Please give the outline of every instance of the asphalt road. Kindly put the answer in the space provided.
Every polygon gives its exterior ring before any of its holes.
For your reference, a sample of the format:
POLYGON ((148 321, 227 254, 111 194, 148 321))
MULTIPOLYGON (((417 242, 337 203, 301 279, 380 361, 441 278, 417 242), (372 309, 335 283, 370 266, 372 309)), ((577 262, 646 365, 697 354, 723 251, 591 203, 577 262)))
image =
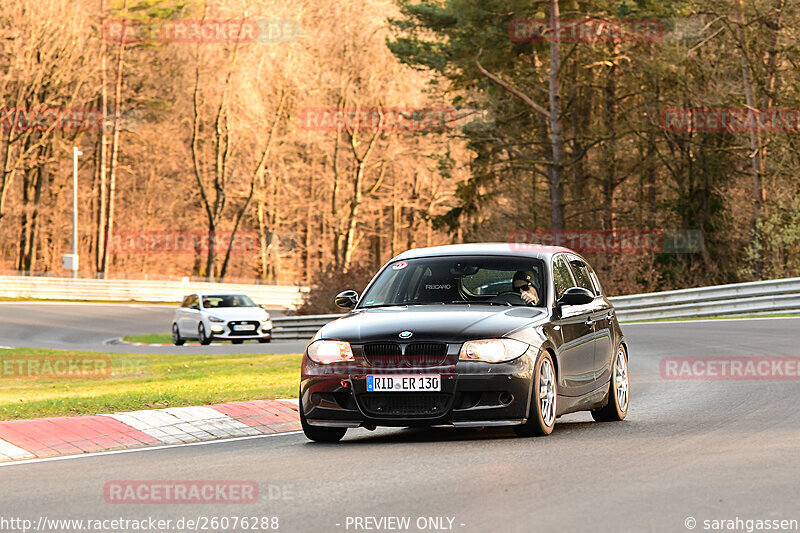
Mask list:
POLYGON ((658 364, 664 356, 709 356, 798 355, 800 319, 762 319, 623 325, 630 343, 631 409, 626 422, 595 424, 586 413, 562 417, 550 438, 515 439, 509 430, 402 429, 354 430, 338 445, 313 444, 296 434, 24 464, 0 466, 0 517, 101 519, 125 517, 130 519, 256 516, 279 517, 279 531, 378 531, 364 518, 409 517, 414 531, 461 531, 465 532, 548 531, 689 531, 694 522, 696 531, 708 531, 704 520, 799 520, 800 436, 799 381, 672 381, 662 379, 658 364), (260 493, 258 503, 233 505, 109 504, 104 499, 104 484, 120 480, 237 480, 258 482, 260 493), (443 527, 416 528, 428 517, 445 517, 443 527))
MULTIPOLYGON (((251 341, 235 346, 230 343, 213 343, 209 347, 190 342, 181 347, 169 346, 138 346, 115 344, 114 340, 129 335, 169 332, 175 307, 162 305, 30 302, 0 302, 0 346, 84 350, 117 353, 208 353, 217 354, 240 353, 298 353, 304 349, 306 341, 273 341, 267 345, 251 341)), ((283 312, 279 310, 269 310, 272 317, 283 316, 283 312)))

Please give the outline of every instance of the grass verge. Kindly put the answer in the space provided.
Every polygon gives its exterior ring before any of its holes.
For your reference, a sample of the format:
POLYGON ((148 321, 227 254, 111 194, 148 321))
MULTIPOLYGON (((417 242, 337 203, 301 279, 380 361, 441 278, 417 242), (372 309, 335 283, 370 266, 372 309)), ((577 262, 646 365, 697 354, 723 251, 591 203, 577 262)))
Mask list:
POLYGON ((150 344, 172 344, 172 338, 171 333, 157 333, 155 334, 146 334, 126 336, 122 338, 123 341, 150 344))
POLYGON ((28 349, 0 350, 0 420, 107 413, 143 409, 212 404, 222 402, 295 397, 299 384, 300 354, 246 354, 224 355, 192 354, 114 354, 60 350, 28 349), (57 377, 47 370, 61 367, 68 362, 86 368, 106 368, 86 377, 57 377))

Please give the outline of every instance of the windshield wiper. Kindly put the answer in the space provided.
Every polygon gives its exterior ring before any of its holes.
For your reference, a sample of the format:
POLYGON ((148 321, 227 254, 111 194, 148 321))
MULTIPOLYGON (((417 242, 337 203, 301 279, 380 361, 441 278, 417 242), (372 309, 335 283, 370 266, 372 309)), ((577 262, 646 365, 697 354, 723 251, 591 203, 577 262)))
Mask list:
POLYGON ((482 301, 469 301, 459 300, 457 301, 452 301, 451 304, 466 304, 487 305, 510 306, 513 304, 506 302, 482 301))

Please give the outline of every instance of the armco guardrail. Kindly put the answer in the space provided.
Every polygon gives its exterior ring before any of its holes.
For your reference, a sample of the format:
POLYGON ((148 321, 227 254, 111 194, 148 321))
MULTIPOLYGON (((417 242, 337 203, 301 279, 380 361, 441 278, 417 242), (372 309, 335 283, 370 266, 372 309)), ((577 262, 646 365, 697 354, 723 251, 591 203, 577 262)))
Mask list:
POLYGON ((294 308, 302 303, 302 294, 308 290, 306 287, 288 286, 240 284, 141 280, 106 280, 36 277, 0 276, 0 297, 43 299, 105 300, 168 302, 180 302, 184 296, 193 292, 214 291, 243 292, 249 295, 259 304, 275 307, 294 308))
MULTIPOLYGON (((620 321, 650 320, 664 318, 681 318, 740 315, 792 312, 800 312, 800 278, 763 281, 695 288, 615 297, 610 298, 616 309, 620 321)), ((342 315, 332 314, 277 318, 273 320, 275 327, 274 334, 275 338, 292 339, 310 339, 319 328, 342 315)))
POLYGON ((787 279, 763 281, 676 290, 645 294, 616 297, 610 299, 617 309, 620 319, 628 321, 637 320, 650 320, 660 318, 676 318, 790 312, 800 310, 800 277, 787 279))

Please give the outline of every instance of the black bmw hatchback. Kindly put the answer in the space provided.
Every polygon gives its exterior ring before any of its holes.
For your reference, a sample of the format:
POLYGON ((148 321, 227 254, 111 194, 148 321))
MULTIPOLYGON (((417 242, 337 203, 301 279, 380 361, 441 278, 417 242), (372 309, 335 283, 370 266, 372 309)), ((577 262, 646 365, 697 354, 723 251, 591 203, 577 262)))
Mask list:
POLYGON ((458 427, 511 426, 519 436, 550 435, 559 416, 588 409, 596 421, 624 420, 629 406, 628 356, 626 343, 612 306, 606 297, 594 271, 581 256, 563 247, 498 244, 455 245, 411 250, 394 258, 380 270, 360 296, 350 289, 337 295, 336 304, 351 311, 320 329, 307 347, 302 362, 300 397, 301 424, 308 439, 319 441, 339 441, 351 427, 452 425, 458 427))

